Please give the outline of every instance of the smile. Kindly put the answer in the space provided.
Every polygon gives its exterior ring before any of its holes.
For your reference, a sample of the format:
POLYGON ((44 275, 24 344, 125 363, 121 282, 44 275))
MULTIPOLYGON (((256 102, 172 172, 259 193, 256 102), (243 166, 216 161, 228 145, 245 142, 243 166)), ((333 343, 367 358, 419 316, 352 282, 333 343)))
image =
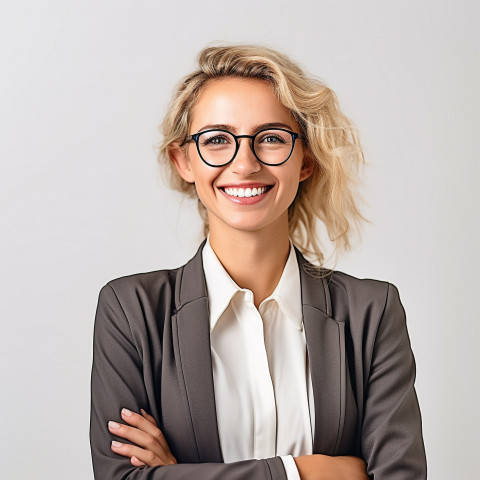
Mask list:
POLYGON ((253 197, 264 194, 268 189, 270 187, 264 186, 263 187, 253 188, 236 188, 230 187, 224 188, 225 193, 230 196, 238 197, 243 198, 248 198, 253 197))
POLYGON ((251 184, 253 185, 236 186, 232 185, 219 187, 220 192, 228 199, 235 204, 247 206, 256 204, 262 201, 273 187, 273 185, 257 184, 251 184))

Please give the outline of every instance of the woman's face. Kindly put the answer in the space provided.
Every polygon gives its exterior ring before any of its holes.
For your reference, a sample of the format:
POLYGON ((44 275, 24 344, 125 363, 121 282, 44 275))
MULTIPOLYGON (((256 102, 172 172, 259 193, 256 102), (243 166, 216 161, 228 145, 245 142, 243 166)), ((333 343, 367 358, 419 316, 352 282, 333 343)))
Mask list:
MULTIPOLYGON (((297 140, 293 152, 286 163, 276 166, 267 166, 258 161, 250 148, 251 139, 239 139, 240 147, 236 156, 231 163, 223 167, 211 167, 204 163, 198 153, 194 142, 189 142, 186 154, 180 149, 172 150, 171 156, 180 174, 184 180, 195 183, 197 193, 208 214, 210 231, 227 230, 257 231, 263 229, 288 229, 288 208, 294 200, 300 182, 312 175, 313 162, 305 159, 305 150, 301 141, 297 140), (247 188, 255 189, 262 194, 246 198, 241 196, 247 188)), ((193 110, 190 134, 197 133, 217 125, 237 135, 246 134, 252 135, 266 126, 284 128, 300 134, 299 126, 290 113, 275 97, 272 86, 264 81, 255 79, 223 78, 210 81, 205 85, 193 110)))

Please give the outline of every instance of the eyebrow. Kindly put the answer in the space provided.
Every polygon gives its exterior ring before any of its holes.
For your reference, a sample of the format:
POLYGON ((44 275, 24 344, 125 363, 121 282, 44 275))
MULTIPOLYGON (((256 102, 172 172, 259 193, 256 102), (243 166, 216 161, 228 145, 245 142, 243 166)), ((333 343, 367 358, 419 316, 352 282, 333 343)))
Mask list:
MULTIPOLYGON (((265 123, 257 125, 252 128, 252 131, 255 132, 259 131, 263 129, 272 128, 285 128, 289 130, 293 131, 293 127, 285 123, 277 122, 268 122, 270 123, 265 123)), ((224 124, 209 124, 205 125, 197 131, 200 132, 207 130, 218 129, 223 130, 227 130, 233 133, 237 134, 237 128, 232 125, 224 124)))

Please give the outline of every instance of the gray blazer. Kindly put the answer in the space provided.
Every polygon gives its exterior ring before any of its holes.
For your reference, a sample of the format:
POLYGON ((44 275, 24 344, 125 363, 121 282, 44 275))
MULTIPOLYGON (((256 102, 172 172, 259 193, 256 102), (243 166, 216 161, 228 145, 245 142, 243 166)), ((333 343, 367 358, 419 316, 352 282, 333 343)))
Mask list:
MULTIPOLYGON (((100 291, 94 329, 90 438, 96 480, 172 480, 189 479, 212 480, 247 480, 287 479, 280 457, 223 463, 217 425, 210 345, 208 301, 201 254, 204 242, 192 260, 181 268, 131 275, 110 281, 100 291), (111 439, 124 440, 113 436, 107 429, 108 420, 122 421, 119 413, 123 406, 137 412, 142 408, 154 416, 179 465, 137 468, 131 465, 128 458, 113 453, 110 448, 111 439)), ((361 457, 367 462, 369 475, 376 480, 426 479, 426 464, 419 407, 414 387, 415 365, 406 326, 404 311, 396 287, 385 282, 356 278, 336 271, 323 278, 314 278, 304 268, 308 263, 297 250, 300 273, 304 322, 312 380, 316 421, 312 453, 331 455, 353 455, 361 457)))

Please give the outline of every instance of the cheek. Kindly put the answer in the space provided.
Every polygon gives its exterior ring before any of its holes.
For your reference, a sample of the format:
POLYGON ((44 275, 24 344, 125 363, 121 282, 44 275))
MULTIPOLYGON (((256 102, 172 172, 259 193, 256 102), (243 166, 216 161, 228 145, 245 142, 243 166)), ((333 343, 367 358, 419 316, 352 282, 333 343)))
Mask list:
POLYGON ((211 172, 207 170, 200 166, 200 168, 193 168, 193 172, 195 181, 194 181, 197 193, 203 204, 205 199, 207 201, 208 196, 215 194, 214 190, 213 183, 216 177, 216 172, 211 172))
POLYGON ((300 169, 298 168, 292 168, 285 172, 280 180, 280 184, 283 185, 283 191, 289 196, 295 196, 297 191, 299 187, 300 169))
POLYGON ((297 181, 292 181, 290 186, 289 191, 288 205, 290 206, 293 201, 294 201, 298 191, 299 187, 299 182, 297 181))

